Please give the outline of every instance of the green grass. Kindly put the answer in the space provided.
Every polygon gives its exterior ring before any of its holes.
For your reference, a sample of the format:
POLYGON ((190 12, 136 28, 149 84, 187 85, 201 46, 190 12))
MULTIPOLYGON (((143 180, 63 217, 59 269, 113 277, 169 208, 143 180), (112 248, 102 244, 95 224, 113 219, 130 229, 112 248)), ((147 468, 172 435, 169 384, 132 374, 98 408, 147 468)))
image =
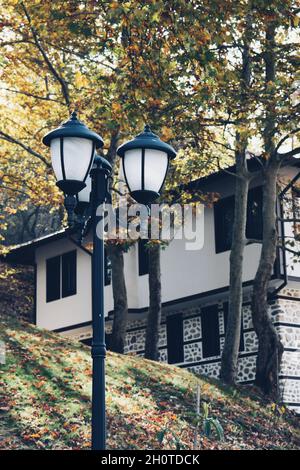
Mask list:
MULTIPOLYGON (((220 442, 214 433, 208 438, 203 434, 201 418, 198 430, 198 448, 209 449, 299 449, 299 431, 297 418, 291 413, 263 400, 253 388, 240 387, 236 389, 225 387, 218 382, 194 375, 182 369, 145 360, 138 357, 107 353, 107 401, 108 447, 112 449, 174 449, 176 445, 192 450, 196 431, 195 398, 198 383, 201 388, 201 402, 210 404, 209 416, 218 420, 224 430, 225 440, 220 442), (163 442, 158 440, 165 429, 163 442)), ((90 443, 91 393, 91 364, 89 348, 77 342, 65 339, 60 336, 6 316, 0 316, 1 323, 0 340, 4 342, 6 349, 6 364, 0 366, 0 449, 73 449, 88 448, 90 443)))

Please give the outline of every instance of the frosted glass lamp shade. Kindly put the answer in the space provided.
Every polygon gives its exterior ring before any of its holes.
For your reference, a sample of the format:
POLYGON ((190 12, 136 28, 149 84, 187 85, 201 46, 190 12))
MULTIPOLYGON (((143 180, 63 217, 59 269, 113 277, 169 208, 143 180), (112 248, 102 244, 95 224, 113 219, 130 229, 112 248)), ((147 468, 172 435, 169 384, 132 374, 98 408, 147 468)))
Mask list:
POLYGON ((74 181, 74 189, 85 186, 85 182, 93 161, 94 153, 94 146, 92 141, 84 138, 72 137, 62 137, 51 140, 50 150, 53 169, 58 183, 62 181, 74 181))
POLYGON ((126 182, 129 190, 134 199, 143 203, 153 201, 158 197, 166 176, 169 158, 167 153, 159 150, 151 149, 144 149, 133 149, 125 152, 123 158, 123 169, 126 182))
POLYGON ((128 188, 131 195, 136 201, 143 204, 147 204, 152 202, 159 197, 168 171, 169 160, 175 158, 176 152, 170 145, 160 140, 158 136, 151 131, 150 127, 146 125, 144 131, 131 140, 123 144, 118 148, 117 153, 122 159, 123 171, 128 188))
POLYGON ((80 121, 77 118, 76 112, 73 112, 69 120, 61 124, 61 126, 45 135, 42 142, 50 148, 51 157, 53 169, 57 180, 57 185, 66 195, 74 195, 81 191, 86 185, 86 181, 94 159, 95 149, 103 147, 103 140, 99 135, 89 129, 80 121))
POLYGON ((81 190, 78 194, 78 202, 88 203, 90 202, 91 184, 91 177, 92 176, 88 175, 85 182, 86 184, 85 188, 81 190))
POLYGON ((90 206, 90 202, 91 190, 92 182, 90 174, 89 174, 86 179, 85 184, 86 182, 86 186, 76 195, 77 203, 75 210, 75 212, 78 216, 82 216, 82 217, 87 213, 88 209, 90 206))
POLYGON ((166 177, 168 166, 169 161, 168 154, 162 151, 153 149, 145 149, 144 174, 144 185, 146 190, 153 191, 159 193, 162 187, 166 177))
POLYGON ((123 171, 128 188, 130 192, 140 189, 142 184, 142 149, 132 149, 134 150, 129 150, 124 154, 123 161, 123 171))

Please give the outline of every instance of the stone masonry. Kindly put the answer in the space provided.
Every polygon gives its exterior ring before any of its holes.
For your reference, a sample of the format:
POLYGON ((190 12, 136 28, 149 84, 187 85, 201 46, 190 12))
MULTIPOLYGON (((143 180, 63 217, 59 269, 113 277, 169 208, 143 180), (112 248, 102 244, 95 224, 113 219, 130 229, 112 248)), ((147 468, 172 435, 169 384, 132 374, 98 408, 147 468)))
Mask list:
MULTIPOLYGON (((300 412, 300 291, 287 288, 281 292, 279 297, 270 302, 270 314, 284 346, 284 351, 282 363, 279 373, 282 401, 295 410, 300 412)), ((182 313, 183 325, 183 352, 184 362, 176 364, 197 373, 217 378, 220 371, 220 355, 203 358, 202 343, 201 308, 205 305, 199 302, 199 305, 183 309, 176 307, 169 315, 182 313)), ((245 347, 239 352, 238 369, 238 380, 242 383, 251 383, 255 377, 256 356, 258 343, 256 335, 253 329, 249 299, 245 299, 242 318, 242 333, 245 347)), ((143 356, 145 344, 145 334, 146 320, 144 316, 139 320, 134 320, 129 323, 126 339, 125 352, 143 356)), ((161 362, 168 362, 167 332, 166 325, 166 314, 163 313, 161 322, 159 343, 160 357, 161 362)), ((224 301, 218 301, 218 332, 221 354, 225 337, 224 324, 224 301)), ((107 321, 107 332, 111 327, 111 321, 107 321)), ((206 302, 205 306, 210 305, 206 302)))

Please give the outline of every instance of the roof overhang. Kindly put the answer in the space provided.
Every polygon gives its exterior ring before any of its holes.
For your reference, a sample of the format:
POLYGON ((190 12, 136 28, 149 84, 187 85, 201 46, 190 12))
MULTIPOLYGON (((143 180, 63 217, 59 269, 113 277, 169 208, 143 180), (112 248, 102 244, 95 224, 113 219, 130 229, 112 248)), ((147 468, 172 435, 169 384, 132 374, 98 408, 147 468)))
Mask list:
POLYGON ((2 261, 14 264, 33 265, 35 264, 35 250, 39 247, 58 240, 68 237, 73 233, 72 230, 65 229, 49 235, 35 239, 19 245, 12 247, 9 252, 5 255, 1 255, 1 259, 2 261))
MULTIPOLYGON (((192 181, 186 185, 182 185, 181 189, 188 190, 202 191, 207 191, 209 187, 211 191, 218 191, 217 184, 223 179, 235 181, 236 166, 234 165, 217 172, 212 173, 204 177, 192 181)), ((260 158, 252 158, 248 160, 248 170, 254 173, 261 172, 264 160, 260 158)), ((300 158, 291 157, 283 161, 281 167, 293 166, 294 167, 300 168, 300 158)))

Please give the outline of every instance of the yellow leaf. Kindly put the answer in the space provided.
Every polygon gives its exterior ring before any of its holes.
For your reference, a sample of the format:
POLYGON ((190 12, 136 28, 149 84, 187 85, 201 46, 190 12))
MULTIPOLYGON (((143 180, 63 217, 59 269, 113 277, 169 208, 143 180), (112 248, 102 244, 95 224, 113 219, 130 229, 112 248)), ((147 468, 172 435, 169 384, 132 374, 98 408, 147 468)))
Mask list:
POLYGON ((121 112, 122 107, 121 107, 120 103, 115 102, 113 103, 112 104, 112 110, 114 113, 118 113, 121 112))
POLYGON ((16 214, 17 212, 17 210, 13 208, 8 207, 4 210, 9 214, 16 214))
POLYGON ((82 72, 77 71, 75 74, 75 78, 74 80, 75 86, 79 88, 86 87, 88 84, 88 82, 85 76, 80 73, 82 72))
POLYGON ((169 140, 173 137, 174 137, 173 131, 169 128, 167 126, 163 126, 161 130, 161 134, 163 139, 165 140, 169 140))

